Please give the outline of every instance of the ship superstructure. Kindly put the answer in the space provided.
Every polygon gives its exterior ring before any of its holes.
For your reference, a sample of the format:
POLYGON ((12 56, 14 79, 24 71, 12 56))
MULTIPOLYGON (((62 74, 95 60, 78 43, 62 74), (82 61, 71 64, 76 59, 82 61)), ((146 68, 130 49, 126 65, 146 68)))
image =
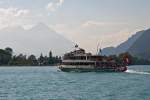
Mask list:
POLYGON ((111 59, 108 57, 100 55, 93 55, 90 53, 86 53, 84 49, 80 48, 76 45, 74 50, 70 52, 65 54, 63 57, 61 65, 58 67, 63 71, 76 71, 87 72, 92 71, 111 72, 123 72, 127 70, 126 64, 119 64, 113 59, 111 59))

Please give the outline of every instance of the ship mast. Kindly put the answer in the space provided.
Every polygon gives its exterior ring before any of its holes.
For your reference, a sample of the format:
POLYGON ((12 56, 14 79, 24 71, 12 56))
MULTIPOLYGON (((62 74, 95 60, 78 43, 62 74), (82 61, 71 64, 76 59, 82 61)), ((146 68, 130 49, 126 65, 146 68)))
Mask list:
POLYGON ((76 44, 75 47, 75 54, 77 54, 77 50, 79 46, 76 44))
POLYGON ((78 46, 76 43, 75 48, 75 49, 79 47, 78 46))
POLYGON ((100 43, 98 43, 97 48, 97 54, 96 52, 97 55, 101 54, 102 56, 102 50, 100 46, 100 43))

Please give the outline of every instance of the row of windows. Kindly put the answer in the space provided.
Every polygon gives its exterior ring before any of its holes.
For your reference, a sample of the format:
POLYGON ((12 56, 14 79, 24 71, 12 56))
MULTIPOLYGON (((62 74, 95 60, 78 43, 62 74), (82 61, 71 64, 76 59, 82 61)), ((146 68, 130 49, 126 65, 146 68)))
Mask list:
POLYGON ((101 62, 95 62, 97 63, 93 62, 64 62, 61 64, 68 65, 95 65, 96 64, 98 66, 116 66, 116 64, 115 63, 101 62))
POLYGON ((92 65, 96 64, 92 62, 87 62, 89 63, 85 62, 73 62, 75 63, 71 62, 63 62, 64 65, 92 65))
POLYGON ((99 60, 99 61, 103 59, 98 58, 100 59, 96 58, 86 57, 64 57, 64 60, 87 60, 85 59, 90 60, 99 60))

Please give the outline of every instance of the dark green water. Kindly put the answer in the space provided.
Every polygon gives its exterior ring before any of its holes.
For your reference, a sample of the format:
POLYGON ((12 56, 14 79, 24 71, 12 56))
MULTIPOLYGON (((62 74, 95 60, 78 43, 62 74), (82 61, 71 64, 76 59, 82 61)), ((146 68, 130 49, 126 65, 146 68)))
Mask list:
POLYGON ((82 73, 76 73, 74 72, 70 73, 62 72, 58 71, 57 67, 21 67, 23 68, 15 67, 0 67, 0 100, 150 100, 150 66, 130 66, 128 71, 123 73, 98 73, 94 72, 82 73))

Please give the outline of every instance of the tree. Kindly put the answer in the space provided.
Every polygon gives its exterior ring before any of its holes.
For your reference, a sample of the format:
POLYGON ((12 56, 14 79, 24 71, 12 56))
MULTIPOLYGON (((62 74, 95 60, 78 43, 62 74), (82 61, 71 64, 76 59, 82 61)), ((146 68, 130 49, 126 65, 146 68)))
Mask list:
POLYGON ((49 58, 49 57, 45 56, 44 59, 43 65, 45 65, 46 66, 50 64, 48 62, 49 58))
POLYGON ((5 48, 5 51, 11 55, 12 55, 13 51, 13 49, 9 47, 5 48))
POLYGON ((52 51, 50 51, 49 54, 49 58, 52 58, 52 51))
POLYGON ((7 51, 7 48, 6 50, 0 49, 0 65, 8 65, 9 61, 11 60, 12 54, 11 53, 7 51))
POLYGON ((44 58, 42 52, 40 56, 38 59, 39 64, 40 66, 44 65, 44 58))
POLYGON ((38 64, 38 62, 35 56, 36 55, 30 55, 28 58, 28 64, 31 66, 37 66, 38 64))

